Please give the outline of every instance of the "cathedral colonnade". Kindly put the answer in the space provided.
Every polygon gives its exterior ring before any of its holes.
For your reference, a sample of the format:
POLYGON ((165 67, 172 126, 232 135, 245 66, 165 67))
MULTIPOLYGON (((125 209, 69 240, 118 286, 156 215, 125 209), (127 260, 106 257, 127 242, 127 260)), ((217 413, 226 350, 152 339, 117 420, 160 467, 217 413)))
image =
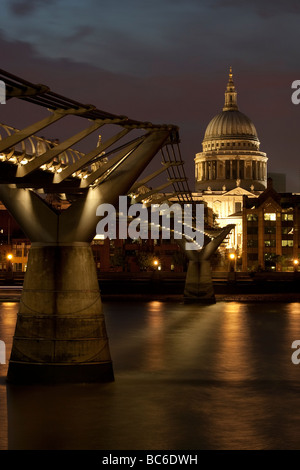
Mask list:
POLYGON ((236 158, 232 159, 232 156, 223 156, 220 158, 217 157, 200 161, 196 162, 196 180, 199 181, 222 180, 226 179, 229 180, 252 180, 265 181, 267 177, 267 165, 266 161, 259 159, 256 160, 252 158, 236 158))

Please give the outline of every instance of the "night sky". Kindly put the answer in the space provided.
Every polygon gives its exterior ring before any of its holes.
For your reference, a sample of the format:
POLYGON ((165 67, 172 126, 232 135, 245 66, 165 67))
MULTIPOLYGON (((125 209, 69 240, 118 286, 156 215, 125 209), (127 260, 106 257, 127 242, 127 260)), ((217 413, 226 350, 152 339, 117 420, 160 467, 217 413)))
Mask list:
MULTIPOLYGON (((287 173, 287 191, 300 192, 299 138, 300 130, 300 105, 294 105, 291 100, 293 80, 300 80, 300 2, 296 0, 251 1, 237 0, 108 0, 1 0, 0 45, 1 68, 35 83, 45 83, 54 91, 85 103, 91 103, 106 111, 160 124, 171 123, 179 126, 182 152, 190 185, 194 190, 194 155, 200 151, 205 129, 211 118, 222 110, 229 68, 233 67, 234 80, 238 93, 238 108, 254 122, 261 143, 260 150, 267 153, 269 171, 287 173)), ((15 105, 0 106, 0 121, 18 127, 30 116, 17 115, 15 105)))

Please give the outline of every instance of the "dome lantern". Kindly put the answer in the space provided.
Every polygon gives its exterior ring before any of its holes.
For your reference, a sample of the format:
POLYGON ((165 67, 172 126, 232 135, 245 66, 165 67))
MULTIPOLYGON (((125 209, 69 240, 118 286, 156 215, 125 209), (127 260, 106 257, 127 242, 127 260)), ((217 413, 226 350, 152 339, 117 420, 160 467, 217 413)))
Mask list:
POLYGON ((223 112, 224 111, 238 110, 237 101, 237 94, 233 80, 232 67, 230 67, 229 75, 229 79, 225 93, 225 103, 223 108, 223 112))

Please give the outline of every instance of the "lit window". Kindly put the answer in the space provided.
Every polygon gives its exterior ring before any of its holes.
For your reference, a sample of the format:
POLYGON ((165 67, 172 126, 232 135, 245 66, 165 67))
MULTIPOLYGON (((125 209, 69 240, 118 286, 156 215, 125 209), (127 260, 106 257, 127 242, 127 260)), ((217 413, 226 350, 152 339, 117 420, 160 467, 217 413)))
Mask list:
POLYGON ((276 213, 264 213, 264 220, 269 221, 276 221, 276 213))
POLYGON ((104 240, 105 239, 105 235, 103 234, 96 234, 96 237, 95 235, 94 240, 104 240))
POLYGON ((293 221, 293 214, 284 213, 283 215, 282 213, 282 220, 287 221, 293 221))
POLYGON ((276 245, 276 240, 265 240, 264 243, 265 247, 275 247, 276 245))

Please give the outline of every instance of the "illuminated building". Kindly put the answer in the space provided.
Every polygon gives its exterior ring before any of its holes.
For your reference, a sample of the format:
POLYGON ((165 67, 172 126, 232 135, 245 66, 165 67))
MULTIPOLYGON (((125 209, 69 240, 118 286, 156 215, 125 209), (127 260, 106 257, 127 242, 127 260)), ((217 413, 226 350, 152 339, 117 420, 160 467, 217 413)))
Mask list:
POLYGON ((243 220, 243 271, 250 271, 262 270, 273 271, 292 271, 298 269, 298 263, 300 252, 299 244, 300 244, 299 232, 300 216, 300 194, 282 193, 277 193, 272 185, 272 179, 268 178, 268 188, 255 200, 246 197, 244 201, 243 220))
POLYGON ((207 126, 202 144, 202 152, 197 153, 195 157, 195 188, 197 192, 192 195, 197 200, 204 200, 216 215, 216 221, 221 228, 231 223, 236 225, 230 236, 228 248, 241 249, 242 245, 242 213, 244 196, 251 198, 257 198, 266 187, 267 183, 267 155, 260 151, 260 144, 255 126, 249 118, 238 109, 237 100, 237 92, 233 80, 232 68, 230 68, 229 78, 225 93, 225 102, 222 112, 213 117, 207 126))

